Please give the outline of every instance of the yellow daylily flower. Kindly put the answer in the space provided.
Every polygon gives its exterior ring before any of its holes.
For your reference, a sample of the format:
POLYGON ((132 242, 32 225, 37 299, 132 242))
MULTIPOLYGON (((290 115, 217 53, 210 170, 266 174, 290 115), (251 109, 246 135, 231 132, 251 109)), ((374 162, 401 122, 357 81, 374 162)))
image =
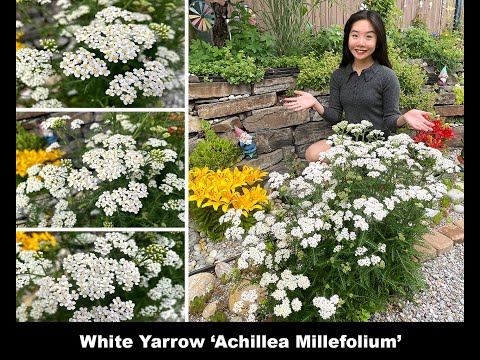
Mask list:
POLYGON ((16 149, 16 174, 24 178, 27 174, 27 170, 32 166, 38 164, 42 164, 46 162, 50 163, 57 166, 61 163, 59 160, 65 153, 57 149, 48 152, 44 150, 25 150, 21 151, 16 149))
POLYGON ((39 233, 34 233, 16 232, 16 242, 22 243, 21 247, 23 251, 24 250, 31 250, 36 251, 40 250, 40 243, 44 243, 46 247, 52 246, 56 246, 56 241, 53 235, 47 232, 39 233))

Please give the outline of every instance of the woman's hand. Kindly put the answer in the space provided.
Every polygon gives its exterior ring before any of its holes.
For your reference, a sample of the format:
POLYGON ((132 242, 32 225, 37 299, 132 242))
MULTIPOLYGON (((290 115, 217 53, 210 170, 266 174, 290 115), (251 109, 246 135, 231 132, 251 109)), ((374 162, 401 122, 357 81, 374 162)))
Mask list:
POLYGON ((433 114, 429 112, 424 111, 415 109, 412 109, 404 114, 403 117, 406 123, 411 127, 416 130, 425 131, 429 131, 433 130, 434 123, 433 123, 426 118, 429 116, 433 116, 433 114))
POLYGON ((310 93, 296 90, 293 92, 299 96, 296 97, 284 98, 284 104, 283 106, 289 109, 297 111, 305 109, 314 107, 318 102, 316 98, 312 95, 310 93))

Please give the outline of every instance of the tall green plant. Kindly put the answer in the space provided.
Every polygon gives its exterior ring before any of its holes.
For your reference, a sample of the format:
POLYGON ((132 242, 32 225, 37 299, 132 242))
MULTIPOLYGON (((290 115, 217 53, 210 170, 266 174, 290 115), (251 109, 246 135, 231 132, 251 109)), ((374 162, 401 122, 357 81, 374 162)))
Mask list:
POLYGON ((363 3, 368 10, 372 10, 378 12, 384 22, 387 33, 391 31, 396 31, 397 29, 395 24, 399 17, 402 13, 396 6, 396 0, 364 0, 363 3))
POLYGON ((306 34, 308 33, 306 26, 307 24, 304 18, 306 11, 303 1, 295 0, 259 0, 262 10, 261 17, 266 31, 274 38, 274 48, 276 55, 280 56, 284 55, 301 54, 305 48, 307 38, 306 34))

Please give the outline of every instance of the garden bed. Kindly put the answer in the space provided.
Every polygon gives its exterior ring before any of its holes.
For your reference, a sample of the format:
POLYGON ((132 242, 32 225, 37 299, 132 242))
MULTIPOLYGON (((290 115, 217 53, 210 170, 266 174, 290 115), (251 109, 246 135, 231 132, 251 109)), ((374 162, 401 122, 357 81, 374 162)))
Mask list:
MULTIPOLYGON (((457 225, 441 226, 444 218, 448 223, 457 222, 463 215, 463 175, 455 175, 458 149, 451 150, 442 155, 440 151, 431 149, 422 143, 415 143, 405 134, 393 136, 386 140, 354 141, 342 133, 352 126, 343 122, 334 126, 335 135, 331 139, 337 144, 321 156, 329 160, 311 163, 298 178, 286 173, 271 173, 269 181, 268 211, 254 212, 250 219, 249 211, 227 210, 231 205, 206 193, 201 189, 211 189, 210 184, 217 184, 209 173, 197 168, 190 171, 190 201, 197 201, 190 213, 193 217, 189 247, 190 299, 191 314, 197 314, 201 311, 213 311, 212 322, 224 318, 227 310, 219 308, 221 302, 212 299, 217 288, 225 292, 230 283, 228 310, 248 321, 260 321, 273 317, 273 321, 365 321, 401 294, 400 299, 409 298, 423 288, 418 261, 442 254, 464 239, 457 225), (408 274, 400 286, 403 290, 393 285, 397 280, 384 278, 408 269, 408 274), (196 233, 193 227, 200 225, 205 233, 196 233), (226 242, 221 237, 210 238, 211 233, 225 236, 226 242), (391 193, 383 201, 379 192, 391 193), (342 312, 332 318, 339 306, 342 312), (382 286, 370 285, 381 280, 382 286), (239 252, 239 258, 235 260, 235 251, 239 252), (219 217, 219 225, 215 225, 215 219, 219 217), (424 235, 433 230, 435 235, 424 235), (364 284, 356 289, 359 282, 364 284), (214 267, 216 276, 211 273, 214 267)), ((363 134, 370 125, 367 121, 353 126, 352 133, 363 134)), ((249 190, 242 189, 239 193, 248 194, 249 190)), ((375 138, 378 134, 373 132, 368 135, 375 138)), ((242 183, 234 178, 229 182, 242 183)))

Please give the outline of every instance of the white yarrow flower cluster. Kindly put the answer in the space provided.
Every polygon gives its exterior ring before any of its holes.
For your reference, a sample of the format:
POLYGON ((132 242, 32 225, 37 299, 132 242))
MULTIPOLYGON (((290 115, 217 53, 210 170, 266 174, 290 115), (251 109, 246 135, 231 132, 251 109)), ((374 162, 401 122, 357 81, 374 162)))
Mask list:
POLYGON ((61 108, 65 107, 63 103, 56 99, 48 99, 46 100, 41 100, 36 103, 32 105, 32 108, 61 108))
POLYGON ((43 87, 39 86, 34 89, 31 95, 32 99, 38 101, 47 99, 49 95, 49 91, 48 88, 43 87))
POLYGON ((334 315, 336 311, 337 305, 338 304, 340 299, 339 299, 338 295, 333 295, 328 299, 324 297, 315 297, 313 300, 313 305, 318 308, 318 311, 321 317, 326 320, 330 318, 334 315))
POLYGON ((120 187, 112 191, 104 191, 99 197, 95 205, 103 210, 107 216, 112 216, 117 211, 119 206, 122 211, 137 214, 143 206, 140 199, 148 197, 148 189, 145 184, 132 181, 129 183, 128 188, 120 187))
POLYGON ((80 169, 73 169, 70 173, 67 179, 69 186, 79 191, 86 190, 94 190, 98 189, 98 186, 96 178, 93 175, 85 166, 80 169))
POLYGON ((110 96, 119 96, 122 101, 125 105, 131 104, 137 96, 137 88, 142 91, 144 96, 151 97, 161 97, 166 87, 165 83, 171 80, 164 66, 157 61, 144 61, 144 69, 134 69, 133 72, 127 72, 124 74, 119 74, 114 76, 114 80, 110 82, 109 87, 106 91, 106 94, 110 96))
POLYGON ((150 15, 140 13, 132 12, 113 6, 109 6, 96 14, 95 18, 99 20, 100 22, 108 24, 113 23, 118 19, 122 19, 128 22, 133 21, 141 22, 144 21, 149 21, 152 19, 150 15))
POLYGON ((168 144, 165 140, 161 139, 153 138, 149 138, 145 143, 145 144, 154 148, 161 147, 166 147, 168 144))
POLYGON ((165 47, 161 46, 160 45, 157 49, 156 56, 156 60, 165 66, 176 63, 176 62, 180 61, 180 56, 175 52, 165 47))
POLYGON ((46 152, 50 152, 56 149, 59 149, 60 148, 60 144, 58 142, 54 142, 48 146, 45 150, 46 152))
POLYGON ((97 58, 94 53, 90 52, 81 46, 75 53, 69 52, 64 52, 62 61, 59 66, 67 77, 72 75, 83 80, 88 79, 91 77, 108 76, 110 72, 107 67, 105 61, 97 58))
POLYGON ((47 50, 39 50, 28 48, 21 48, 16 53, 16 78, 26 85, 33 88, 45 84, 49 78, 53 73, 52 65, 50 63, 53 53, 47 50))
POLYGON ((78 309, 69 320, 71 322, 116 322, 127 321, 133 319, 135 305, 131 300, 123 301, 118 297, 116 297, 109 306, 95 306, 90 310, 84 307, 78 309))
POLYGON ((71 122, 70 126, 72 130, 79 129, 80 129, 83 124, 84 126, 84 121, 79 119, 75 119, 71 122))
POLYGON ((270 188, 273 189, 278 189, 282 186, 284 185, 285 180, 289 179, 290 175, 286 173, 285 174, 281 174, 277 172, 271 172, 269 175, 268 183, 270 183, 270 188))
POLYGON ((75 33, 76 41, 86 43, 90 48, 101 51, 104 55, 106 60, 114 63, 121 62, 125 63, 129 60, 136 58, 142 49, 148 49, 152 47, 155 41, 155 35, 147 25, 135 24, 112 24, 110 25, 98 24, 83 27, 75 33))
POLYGON ((64 115, 60 117, 51 117, 44 121, 40 124, 40 127, 45 130, 50 129, 55 129, 60 128, 66 126, 67 120, 68 120, 72 119, 68 115, 64 115))

